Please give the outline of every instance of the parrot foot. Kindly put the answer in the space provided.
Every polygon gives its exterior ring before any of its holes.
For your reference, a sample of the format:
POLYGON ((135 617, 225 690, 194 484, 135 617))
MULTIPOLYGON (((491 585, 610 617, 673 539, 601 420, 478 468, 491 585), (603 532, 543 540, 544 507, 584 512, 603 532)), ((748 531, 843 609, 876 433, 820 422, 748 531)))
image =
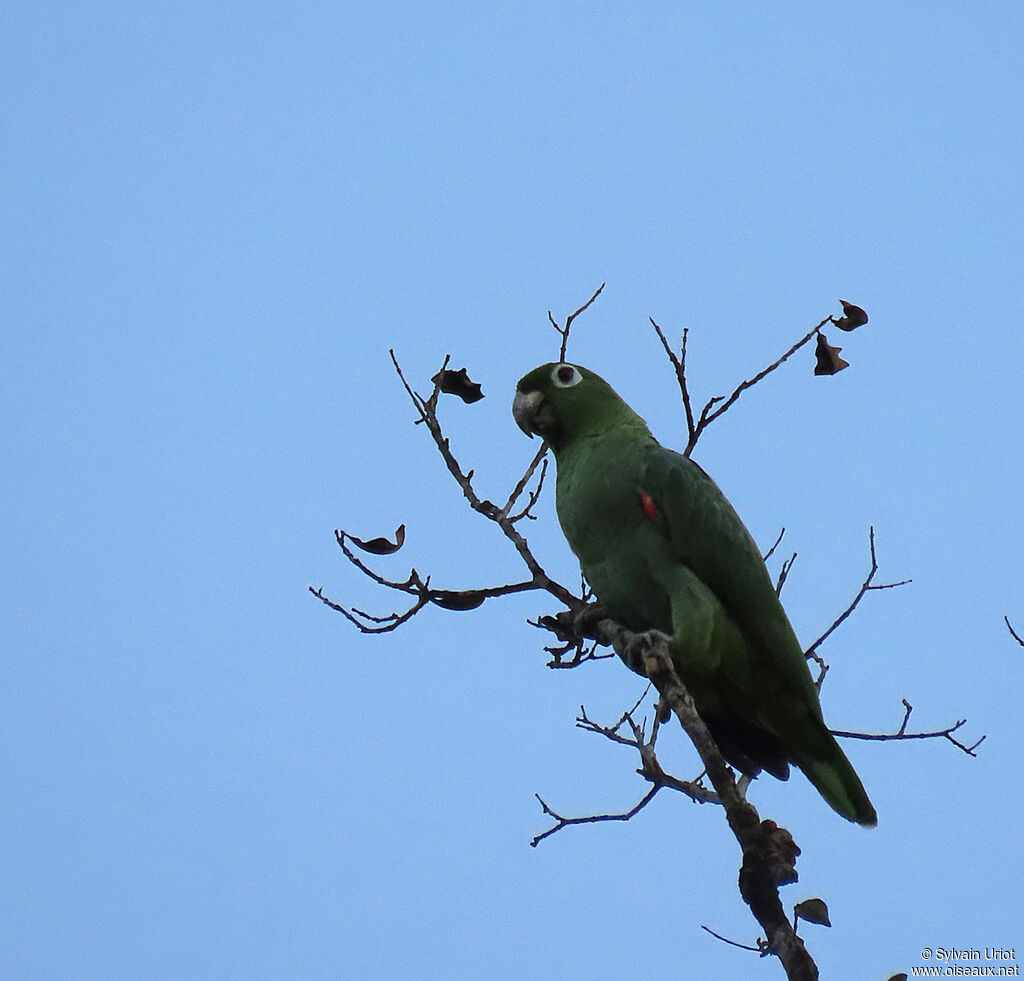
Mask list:
MULTIPOLYGON (((663 660, 666 650, 671 643, 671 638, 663 632, 654 629, 640 633, 633 633, 625 631, 614 640, 614 648, 628 668, 636 673, 652 680, 663 671, 663 660)), ((663 695, 655 704, 658 722, 663 725, 671 719, 673 712, 670 702, 663 695)))
POLYGON ((650 677, 658 672, 660 662, 655 653, 656 649, 663 646, 669 639, 664 633, 656 630, 651 630, 640 633, 630 633, 625 639, 616 637, 615 649, 629 669, 644 677, 650 677))

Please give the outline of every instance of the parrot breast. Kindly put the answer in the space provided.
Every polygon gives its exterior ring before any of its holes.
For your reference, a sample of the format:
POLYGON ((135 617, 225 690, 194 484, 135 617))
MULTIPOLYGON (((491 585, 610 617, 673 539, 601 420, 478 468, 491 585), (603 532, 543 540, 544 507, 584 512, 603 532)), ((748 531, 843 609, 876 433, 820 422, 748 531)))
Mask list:
POLYGON ((556 489, 556 508, 563 531, 598 599, 614 618, 636 631, 654 628, 670 633, 673 629, 670 598, 651 570, 651 556, 663 552, 667 560, 667 544, 651 523, 657 509, 631 475, 639 472, 641 457, 628 452, 616 453, 616 467, 602 467, 601 460, 606 456, 597 440, 563 453, 559 462, 556 489))

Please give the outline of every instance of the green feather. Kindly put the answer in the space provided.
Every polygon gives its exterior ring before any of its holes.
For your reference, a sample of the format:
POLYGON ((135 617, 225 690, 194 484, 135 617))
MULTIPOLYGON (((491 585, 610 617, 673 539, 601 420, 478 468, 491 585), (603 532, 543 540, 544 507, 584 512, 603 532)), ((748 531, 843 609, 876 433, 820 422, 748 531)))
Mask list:
POLYGON ((825 799, 841 816, 868 826, 878 823, 875 812, 854 770, 824 723, 817 692, 801 647, 778 598, 755 541, 716 484, 691 460, 658 444, 643 421, 602 378, 578 366, 549 363, 529 373, 519 383, 513 411, 522 428, 547 439, 557 463, 556 506, 562 529, 598 599, 616 619, 637 632, 654 628, 673 635, 673 660, 725 757, 740 770, 753 775, 763 769, 784 780, 792 763, 801 769, 825 799))

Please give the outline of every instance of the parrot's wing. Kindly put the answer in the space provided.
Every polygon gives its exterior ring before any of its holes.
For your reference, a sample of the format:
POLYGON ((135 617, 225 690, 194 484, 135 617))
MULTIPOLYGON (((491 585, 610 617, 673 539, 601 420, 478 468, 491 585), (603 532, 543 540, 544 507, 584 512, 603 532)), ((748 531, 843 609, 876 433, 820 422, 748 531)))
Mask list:
POLYGON ((751 641, 758 658, 771 665, 773 673, 791 693, 804 697, 820 720, 821 716, 817 695, 801 646, 785 614, 756 543, 720 489, 694 461, 655 443, 646 455, 641 484, 656 512, 655 523, 661 527, 675 556, 707 586, 751 641))

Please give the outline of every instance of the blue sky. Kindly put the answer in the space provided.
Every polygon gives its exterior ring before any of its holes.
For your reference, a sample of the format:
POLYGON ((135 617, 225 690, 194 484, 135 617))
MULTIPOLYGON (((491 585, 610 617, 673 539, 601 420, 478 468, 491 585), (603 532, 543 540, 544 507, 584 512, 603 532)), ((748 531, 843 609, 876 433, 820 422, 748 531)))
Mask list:
MULTIPOLYGON (((392 603, 343 562, 332 529, 373 537, 407 523, 407 546, 377 566, 399 578, 413 565, 451 589, 515 580, 522 570, 497 531, 469 513, 409 406, 386 353, 392 346, 420 392, 448 353, 484 386, 482 403, 443 402, 445 429, 485 495, 502 500, 534 452, 508 414, 517 377, 558 353, 545 312, 564 317, 604 281, 607 289, 574 330, 569 356, 605 375, 669 446, 686 442, 675 381, 646 320, 653 315, 674 339, 690 327, 690 382, 700 403, 755 373, 847 298, 868 309, 870 324, 839 342, 852 367, 833 378, 813 378, 809 351, 739 401, 704 437, 696 452, 766 548, 784 525, 797 561, 782 596, 799 635, 809 642, 846 606, 868 570, 868 526, 875 526, 882 581, 913 578, 911 586, 872 595, 826 646, 825 714, 836 728, 887 731, 913 703, 912 728, 941 728, 966 715, 965 739, 989 736, 973 760, 943 742, 846 745, 881 815, 870 833, 837 819, 801 778, 755 783, 750 798, 804 848, 787 901, 825 897, 835 926, 802 930, 825 977, 883 978, 918 963, 921 947, 1024 947, 1019 836, 1022 657, 1001 617, 1024 629, 1020 372, 1024 186, 1024 14, 1018 4, 576 4, 198 5, 22 5, 6 18, 3 117, 4 472, 0 484, 4 628, 2 977, 11 979, 632 977, 666 972, 712 979, 782 976, 779 966, 713 940, 699 925, 749 944, 758 930, 734 888, 738 854, 719 813, 662 794, 635 822, 565 830, 532 850, 529 838, 548 827, 533 793, 567 814, 628 809, 645 791, 629 753, 572 727, 579 705, 610 721, 641 694, 616 661, 552 673, 528 618, 557 609, 539 596, 517 596, 462 615, 429 608, 395 635, 364 638, 306 593, 307 586, 381 613, 392 603)), ((529 536, 545 567, 571 585, 577 573, 546 496, 529 536)), ((665 732, 661 760, 682 777, 699 769, 681 734, 665 732)))

